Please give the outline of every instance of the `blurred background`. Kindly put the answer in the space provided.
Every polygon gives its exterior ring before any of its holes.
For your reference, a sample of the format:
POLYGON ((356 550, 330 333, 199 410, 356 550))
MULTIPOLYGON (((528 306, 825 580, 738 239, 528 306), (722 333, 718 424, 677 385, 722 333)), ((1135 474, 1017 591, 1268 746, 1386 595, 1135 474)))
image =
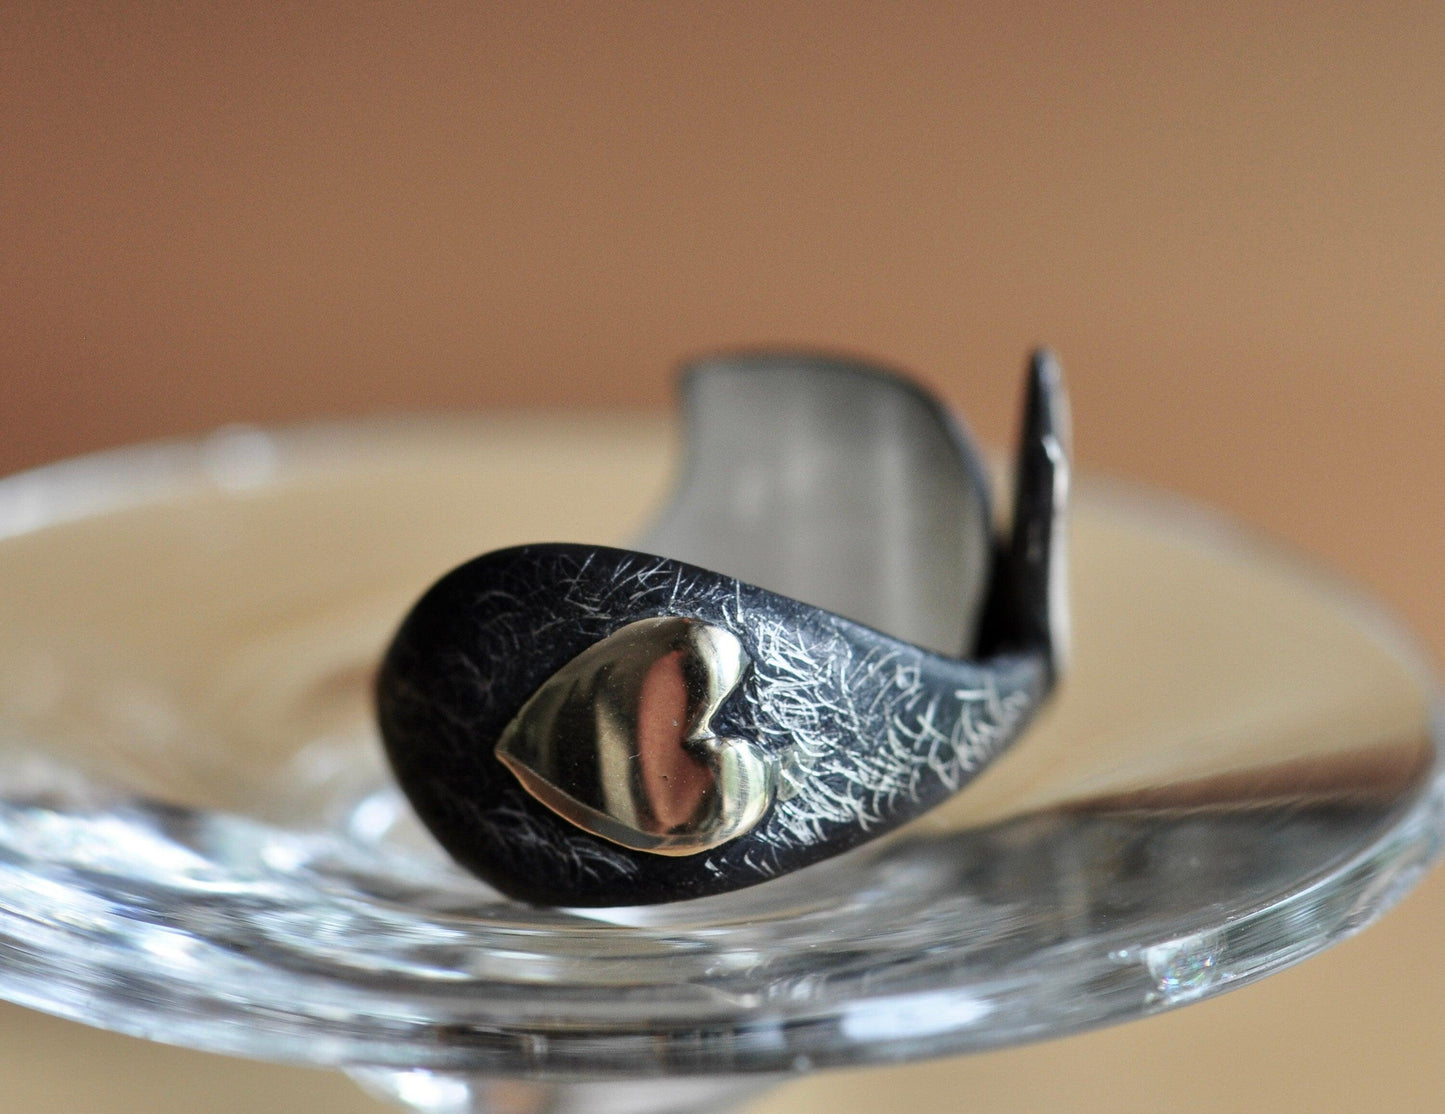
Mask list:
MULTIPOLYGON (((875 354, 911 369, 965 413, 985 442, 1010 441, 1022 358, 1036 341, 1056 346, 1070 372, 1081 466, 1169 488, 1220 507, 1362 583, 1401 613, 1439 660, 1445 648, 1445 440, 1445 5, 1320 3, 1095 5, 985 1, 971 4, 577 4, 216 6, 0 3, 0 473, 137 439, 401 409, 667 407, 679 357, 730 344, 801 343, 875 354)), ((1319 959, 1247 990, 1155 1020, 1040 1047, 896 1071, 845 1073, 781 1093, 768 1109, 895 1109, 905 1087, 916 1110, 1437 1110, 1445 1080, 1445 976, 1437 957, 1445 878, 1439 873, 1379 926, 1319 959)), ((213 1087, 215 1079, 286 1081, 265 1108, 356 1109, 341 1080, 160 1050, 6 1010, 0 1062, 12 1109, 142 1110, 157 1072, 191 1109, 258 1110, 244 1086, 213 1087)))

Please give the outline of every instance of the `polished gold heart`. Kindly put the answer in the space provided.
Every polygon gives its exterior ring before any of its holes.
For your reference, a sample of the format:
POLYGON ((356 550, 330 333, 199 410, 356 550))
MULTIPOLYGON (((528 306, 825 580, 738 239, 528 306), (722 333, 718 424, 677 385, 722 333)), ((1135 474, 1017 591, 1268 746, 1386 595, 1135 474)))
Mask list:
POLYGON ((494 752, 533 797, 577 827, 622 846, 663 855, 691 855, 725 843, 753 828, 771 805, 777 786, 777 764, 765 750, 747 739, 716 737, 711 730, 712 717, 751 663, 737 637, 720 628, 684 617, 659 617, 632 622, 592 646, 562 667, 534 693, 502 733, 494 752))

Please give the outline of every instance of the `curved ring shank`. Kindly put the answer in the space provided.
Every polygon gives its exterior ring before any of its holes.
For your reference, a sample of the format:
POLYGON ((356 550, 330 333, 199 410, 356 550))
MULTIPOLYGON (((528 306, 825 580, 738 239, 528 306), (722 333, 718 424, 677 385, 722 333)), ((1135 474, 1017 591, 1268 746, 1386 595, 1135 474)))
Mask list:
POLYGON ((465 564, 437 582, 408 616, 387 654, 377 684, 379 723, 394 770, 418 814, 456 860, 510 895, 539 904, 582 906, 646 904, 709 895, 766 881, 885 834, 954 794, 1017 737, 1050 690, 1067 652, 1063 525, 1068 491, 1067 416, 1057 366, 1044 352, 1031 365, 1016 480, 1013 534, 993 539, 981 467, 965 435, 937 401, 898 378, 850 362, 806 355, 742 356, 708 361, 688 378, 693 448, 681 494, 649 536, 650 544, 676 552, 708 551, 732 573, 753 569, 792 590, 786 594, 670 557, 590 546, 541 545, 498 551, 465 564), (910 642, 794 597, 793 592, 865 618, 896 620, 919 640, 910 642), (897 536, 849 541, 848 522, 877 534, 890 514, 910 525, 897 536), (981 656, 966 661, 937 649, 962 637, 981 656), (911 577, 884 557, 906 553, 911 577))
POLYGON ((1018 735, 1050 686, 1046 654, 1027 650, 973 663, 932 653, 819 609, 695 566, 616 549, 548 544, 499 551, 470 562, 437 583, 410 614, 387 655, 378 689, 380 723, 397 777, 436 837, 460 863, 506 892, 533 903, 577 906, 639 904, 697 897, 766 881, 886 833, 950 796, 1018 735), (551 676, 625 623, 660 615, 688 616, 733 633, 753 662, 750 671, 713 718, 713 731, 758 743, 779 763, 781 788, 771 812, 752 830, 725 845, 692 856, 666 857, 621 846, 569 824, 529 795, 494 753, 495 743, 529 697, 551 676))

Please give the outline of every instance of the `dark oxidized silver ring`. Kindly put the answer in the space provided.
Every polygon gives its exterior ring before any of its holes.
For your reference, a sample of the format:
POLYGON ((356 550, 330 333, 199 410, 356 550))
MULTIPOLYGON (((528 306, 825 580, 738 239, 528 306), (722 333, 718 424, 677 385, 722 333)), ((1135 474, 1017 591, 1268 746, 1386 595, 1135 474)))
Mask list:
POLYGON ((683 378, 689 456, 675 497, 635 551, 566 543, 529 545, 488 553, 443 576, 410 611, 384 658, 376 688, 379 725, 397 779, 426 826, 458 862, 506 894, 531 903, 577 907, 646 904, 705 896, 768 881, 888 833, 958 792, 1021 733, 1060 677, 1067 648, 1065 520, 1069 482, 1067 406, 1056 362, 1042 351, 1030 360, 1010 530, 995 532, 986 471, 969 438, 938 401, 896 374, 853 361, 796 352, 730 355, 702 361, 683 378))

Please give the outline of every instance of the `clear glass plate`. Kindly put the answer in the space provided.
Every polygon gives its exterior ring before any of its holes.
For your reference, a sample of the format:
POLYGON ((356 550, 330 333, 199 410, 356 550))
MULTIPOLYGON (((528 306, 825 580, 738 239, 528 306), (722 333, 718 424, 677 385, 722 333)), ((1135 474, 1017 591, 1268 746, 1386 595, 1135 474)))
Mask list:
POLYGON ((126 450, 5 480, 0 494, 0 996, 65 1017, 180 1045, 357 1070, 405 1097, 470 1073, 555 1079, 766 1073, 947 1054, 1048 1037, 1193 1002, 1300 960, 1366 924, 1410 887, 1437 851, 1441 821, 1432 684, 1409 645, 1368 605, 1196 511, 1104 486, 1083 484, 1074 537, 1077 659, 1067 688, 1036 728, 966 793, 895 838, 747 892, 673 906, 577 912, 516 906, 453 867, 418 826, 388 778, 368 712, 370 672, 400 615, 438 573, 483 550, 524 540, 624 542, 661 494, 667 477, 668 428, 643 419, 517 419, 341 425, 272 435, 234 429, 193 445, 126 450))

